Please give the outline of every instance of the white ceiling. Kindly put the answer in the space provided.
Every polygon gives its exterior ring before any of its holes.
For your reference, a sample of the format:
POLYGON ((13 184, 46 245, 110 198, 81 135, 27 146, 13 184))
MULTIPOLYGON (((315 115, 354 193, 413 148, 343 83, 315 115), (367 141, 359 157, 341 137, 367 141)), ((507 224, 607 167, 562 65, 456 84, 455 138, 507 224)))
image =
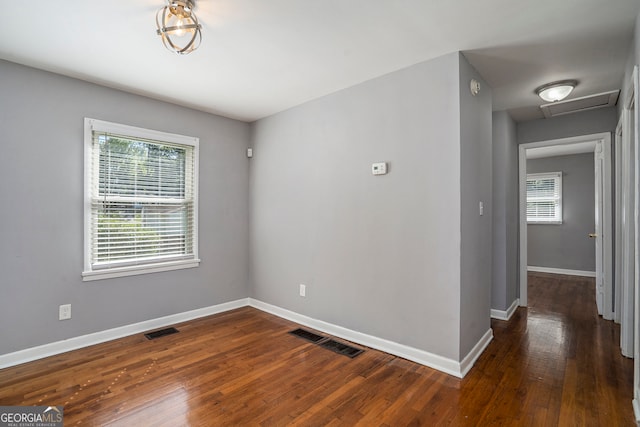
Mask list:
POLYGON ((534 88, 554 80, 572 78, 581 82, 572 96, 582 96, 620 88, 640 0, 454 0, 196 0, 196 12, 203 26, 203 45, 190 55, 180 56, 167 52, 155 32, 155 12, 166 3, 162 0, 68 0, 64 2, 33 0, 26 2, 3 2, 0 30, 0 58, 245 121, 253 121, 344 88, 450 52, 461 50, 494 90, 494 110, 508 110, 516 121, 542 118, 534 88))

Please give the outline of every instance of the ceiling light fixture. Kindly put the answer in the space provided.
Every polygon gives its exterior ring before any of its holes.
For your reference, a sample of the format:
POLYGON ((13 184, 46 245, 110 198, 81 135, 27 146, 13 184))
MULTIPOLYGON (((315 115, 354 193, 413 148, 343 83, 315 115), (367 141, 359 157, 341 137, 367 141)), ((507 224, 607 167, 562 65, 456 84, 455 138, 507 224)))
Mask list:
POLYGON ((191 0, 168 0, 168 5, 159 10, 156 15, 157 34, 161 36, 163 43, 167 49, 173 52, 184 55, 189 53, 198 48, 201 42, 201 27, 193 10, 195 3, 191 0))
POLYGON ((535 90, 536 94, 545 101, 550 102, 555 102, 560 101, 566 98, 579 83, 575 80, 564 80, 546 84, 539 87, 535 90))

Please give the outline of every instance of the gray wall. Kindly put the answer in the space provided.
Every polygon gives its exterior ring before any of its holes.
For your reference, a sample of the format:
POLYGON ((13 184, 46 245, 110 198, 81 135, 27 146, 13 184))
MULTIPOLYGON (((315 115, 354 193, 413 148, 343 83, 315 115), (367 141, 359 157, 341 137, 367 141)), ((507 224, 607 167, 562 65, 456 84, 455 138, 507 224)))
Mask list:
MULTIPOLYGON (((517 124, 517 138, 519 144, 571 137, 596 133, 615 132, 618 120, 616 107, 610 107, 561 116, 550 119, 544 119, 521 123, 517 124)), ((568 265, 574 265, 574 267, 562 267, 556 266, 556 268, 562 268, 591 271, 595 271, 595 266, 591 268, 580 268, 576 267, 583 264, 572 260, 568 265)), ((543 260, 533 258, 529 252, 527 261, 527 265, 535 266, 554 267, 551 265, 536 265, 543 260)), ((531 238, 528 233, 528 247, 531 251, 532 245, 531 238)), ((584 266, 592 265, 590 262, 584 266)), ((553 263, 558 265, 558 260, 553 263)), ((544 260, 546 264, 551 262, 544 260)), ((550 234, 550 229, 546 229, 550 234)), ((591 257, 596 256, 592 253, 591 257)))
POLYGON ((629 97, 631 89, 631 80, 634 66, 639 64, 640 60, 640 13, 636 18, 636 22, 634 36, 629 51, 622 82, 622 89, 620 98, 617 107, 619 117, 624 108, 629 97))
POLYGON ((244 153, 250 137, 248 124, 188 109, 7 62, 0 60, 0 128, 2 132, 2 153, 0 157, 0 198, 3 202, 0 212, 0 323, 1 327, 0 354, 11 352, 72 337, 242 298, 248 296, 248 162, 244 153), (88 117, 198 137, 200 141, 200 216, 199 247, 202 262, 199 268, 88 282, 81 281, 83 265, 83 117, 88 117), (58 321, 58 305, 72 303, 72 320, 58 321))
POLYGON ((595 272, 595 240, 588 237, 589 233, 595 232, 595 192, 594 157, 593 153, 581 154, 527 160, 527 173, 562 172, 563 223, 556 225, 527 224, 528 266, 545 267, 595 272))
POLYGON ((519 144, 550 140, 582 135, 592 134, 606 132, 614 132, 617 125, 617 107, 609 107, 555 117, 550 119, 542 119, 519 123, 517 127, 517 139, 519 144))
MULTIPOLYGON (((504 113, 495 113, 494 118, 494 147, 493 156, 494 186, 493 190, 494 210, 494 247, 493 251, 494 281, 492 288, 492 308, 505 311, 518 293, 519 284, 513 282, 514 276, 518 281, 517 272, 512 270, 517 265, 515 259, 516 249, 519 243, 518 231, 513 228, 518 222, 518 191, 510 187, 517 184, 517 160, 513 159, 517 154, 510 150, 510 141, 513 141, 513 126, 509 119, 503 116, 504 113)), ((603 132, 614 132, 617 124, 617 108, 611 108, 594 110, 548 119, 542 119, 516 124, 516 140, 518 144, 542 141, 603 132)))
POLYGON ((493 233, 493 254, 492 261, 493 271, 491 308, 503 311, 508 309, 517 298, 518 280, 518 220, 519 216, 518 195, 518 149, 516 141, 516 124, 506 111, 493 113, 493 233))
POLYGON ((460 179, 458 132, 458 57, 456 53, 358 85, 257 122, 254 129, 255 156, 251 167, 251 239, 254 296, 263 301, 355 330, 430 351, 451 358, 458 358, 459 301, 460 179), (371 176, 371 162, 389 161, 389 175, 371 176), (298 297, 298 283, 307 283, 307 298, 298 297))
POLYGON ((460 54, 460 98, 461 196, 461 287, 460 356, 465 356, 490 328, 491 291, 492 281, 492 113, 492 99, 491 88, 480 77, 477 71, 460 54), (472 96, 468 86, 473 78, 480 81, 482 89, 477 96, 472 96), (479 202, 483 202, 483 216, 479 211, 479 202))
MULTIPOLYGON (((461 86, 459 71, 461 57, 456 53, 413 66, 341 91, 259 121, 253 127, 254 156, 251 169, 251 259, 254 297, 266 302, 351 329, 459 360, 460 346, 467 347, 467 335, 460 339, 461 310, 461 204, 467 204, 467 196, 461 197, 460 108, 460 90, 468 90, 468 80, 461 86), (371 176, 371 162, 389 161, 389 175, 371 176), (298 297, 299 283, 307 284, 307 298, 298 297)), ((479 323, 471 328, 471 337, 488 324, 488 296, 474 303, 466 299, 462 305, 471 312, 461 323, 479 323), (485 319, 478 319, 478 313, 486 310, 485 319)), ((486 235, 485 226, 466 243, 472 244, 486 235)), ((477 294, 488 291, 483 270, 477 294)), ((487 96, 482 95, 482 115, 486 117, 487 96)), ((491 197, 482 183, 481 194, 488 202, 491 197)), ((485 159, 485 135, 482 135, 480 152, 485 159)), ((468 129, 485 131, 483 125, 474 123, 468 129)), ((477 174, 473 170, 465 179, 473 179, 477 174)), ((469 111, 464 117, 471 118, 475 112, 469 111)))
POLYGON ((0 324, 17 326, 13 332, 3 328, 1 354, 249 296, 352 329, 460 361, 489 327, 491 264, 487 247, 491 247, 491 93, 485 82, 480 97, 469 97, 469 78, 480 78, 460 54, 454 53, 364 83, 256 122, 254 126, 0 60, 0 108, 4 142, 0 165, 3 176, 0 195, 6 202, 0 214, 3 225, 0 252, 1 283, 0 324), (82 283, 83 189, 83 117, 93 118, 200 137, 200 256, 203 262, 199 268, 82 283), (389 175, 371 176, 371 162, 389 161, 389 175), (73 319, 57 321, 58 304, 73 305, 73 319), (256 150, 251 169, 244 153, 250 141, 256 150), (298 297, 298 283, 307 284, 307 298, 298 297), (478 201, 485 202, 485 216, 478 215, 478 201))

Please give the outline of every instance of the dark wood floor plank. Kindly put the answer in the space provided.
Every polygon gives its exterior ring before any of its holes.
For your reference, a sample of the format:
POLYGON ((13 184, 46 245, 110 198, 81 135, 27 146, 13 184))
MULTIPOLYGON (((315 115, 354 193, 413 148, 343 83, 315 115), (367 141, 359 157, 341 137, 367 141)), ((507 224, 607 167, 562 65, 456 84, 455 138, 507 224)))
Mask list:
POLYGON ((541 274, 530 275, 529 308, 519 308, 509 322, 493 321, 494 339, 468 375, 461 380, 403 359, 370 349, 353 359, 334 353, 287 333, 298 325, 248 307, 175 325, 181 332, 150 341, 141 334, 0 370, 0 405, 65 405, 65 425, 102 426, 106 425, 169 426, 251 425, 422 426, 454 425, 475 426, 635 425, 631 406, 633 362, 621 356, 619 349, 619 327, 596 316, 593 279, 541 274))

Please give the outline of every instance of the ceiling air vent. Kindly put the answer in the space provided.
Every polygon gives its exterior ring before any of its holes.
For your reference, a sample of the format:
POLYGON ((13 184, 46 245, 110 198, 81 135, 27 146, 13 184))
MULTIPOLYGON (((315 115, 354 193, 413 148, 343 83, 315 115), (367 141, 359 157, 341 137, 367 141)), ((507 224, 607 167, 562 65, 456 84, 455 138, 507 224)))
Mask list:
POLYGON ((546 104, 540 106, 545 118, 548 118, 599 108, 615 106, 617 102, 620 93, 619 90, 592 95, 546 104))

